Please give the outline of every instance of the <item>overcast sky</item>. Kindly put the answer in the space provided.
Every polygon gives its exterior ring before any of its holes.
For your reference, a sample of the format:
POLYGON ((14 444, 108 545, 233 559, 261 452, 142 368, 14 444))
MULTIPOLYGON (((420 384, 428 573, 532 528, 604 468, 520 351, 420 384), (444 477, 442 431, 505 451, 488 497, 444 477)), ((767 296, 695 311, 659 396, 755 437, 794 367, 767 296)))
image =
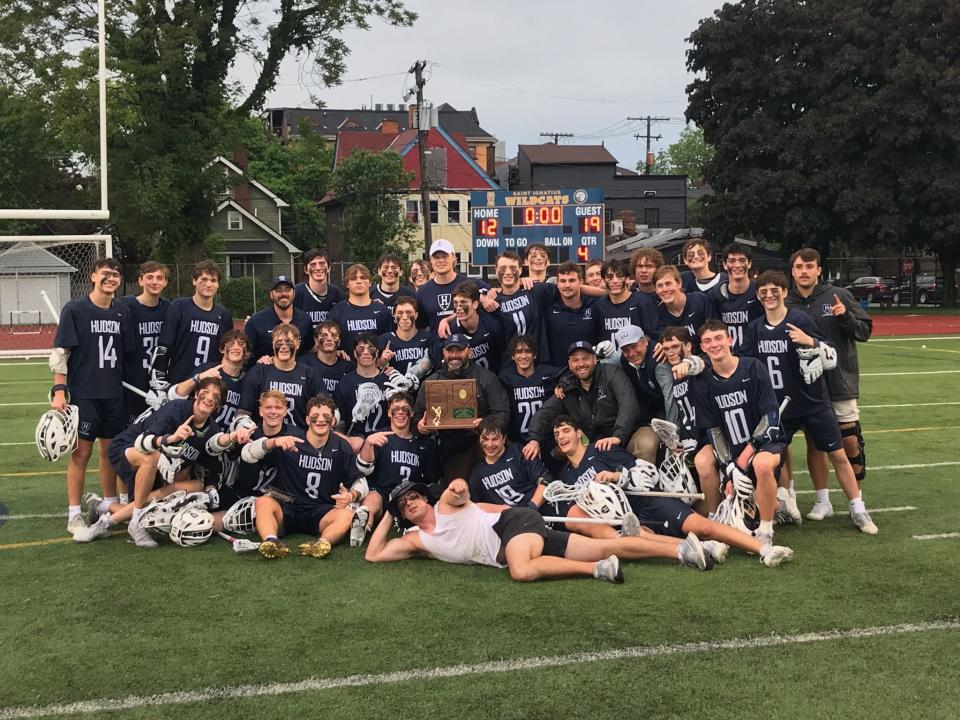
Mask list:
POLYGON ((651 0, 573 2, 569 0, 541 1, 407 0, 406 5, 420 15, 412 28, 397 29, 375 21, 369 31, 349 31, 344 38, 351 49, 343 86, 326 89, 316 83, 308 68, 290 59, 284 64, 277 89, 268 98, 267 107, 310 107, 311 92, 331 108, 351 108, 374 103, 403 103, 403 93, 413 82, 406 72, 418 58, 429 62, 425 99, 438 105, 444 101, 461 110, 476 107, 482 127, 506 143, 507 156, 515 156, 517 145, 544 142, 540 132, 572 132, 577 136, 561 142, 598 145, 602 140, 622 165, 633 168, 643 156, 645 143, 632 135, 646 130, 644 122, 627 122, 626 117, 662 116, 673 119, 652 128, 664 138, 653 145, 656 152, 675 140, 684 126, 685 86, 691 79, 685 68, 686 39, 699 22, 723 4, 718 0, 680 0, 668 4, 651 0))

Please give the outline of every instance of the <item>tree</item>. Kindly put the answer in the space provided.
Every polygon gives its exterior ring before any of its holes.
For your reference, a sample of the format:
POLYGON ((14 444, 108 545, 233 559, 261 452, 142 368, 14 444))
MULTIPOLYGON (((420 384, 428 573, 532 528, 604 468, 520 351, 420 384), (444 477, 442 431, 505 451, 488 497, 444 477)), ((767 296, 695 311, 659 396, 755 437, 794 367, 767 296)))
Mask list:
POLYGON ((344 208, 340 229, 344 236, 346 255, 360 262, 374 262, 383 252, 395 252, 402 255, 408 254, 411 248, 411 240, 415 227, 401 211, 400 201, 408 192, 408 187, 413 175, 404 171, 401 155, 391 151, 375 153, 359 149, 343 160, 334 174, 334 192, 344 208))
POLYGON ((809 244, 828 254, 831 242, 840 241, 863 251, 879 246, 930 248, 939 255, 947 284, 947 302, 954 302, 953 272, 960 257, 960 133, 956 119, 960 114, 960 51, 953 40, 960 29, 960 8, 934 0, 853 0, 849 2, 774 0, 745 0, 737 5, 727 4, 693 31, 687 65, 698 76, 688 87, 688 118, 703 128, 705 140, 716 148, 704 175, 716 194, 703 200, 708 233, 723 240, 740 231, 780 242, 787 251, 809 244))
MULTIPOLYGON (((109 105, 109 160, 112 221, 133 255, 148 253, 171 259, 200 244, 209 233, 211 214, 224 177, 208 164, 217 153, 229 153, 242 135, 247 116, 262 107, 267 93, 275 87, 281 62, 292 54, 304 60, 318 83, 333 85, 341 79, 349 50, 341 35, 349 27, 369 28, 369 19, 377 17, 392 25, 411 25, 416 17, 398 0, 343 0, 335 3, 300 0, 117 0, 107 4, 108 61, 110 74, 109 105), (255 78, 245 93, 232 75, 240 62, 256 68, 255 78)), ((0 60, 4 85, 34 91, 51 108, 52 124, 69 150, 91 167, 98 161, 96 109, 96 4, 81 0, 44 0, 28 3, 6 3, 0 6, 0 60)))
MULTIPOLYGON (((652 174, 663 175, 686 175, 690 186, 697 187, 701 185, 704 177, 704 169, 713 157, 713 148, 704 140, 703 132, 700 128, 688 125, 681 131, 679 139, 665 150, 658 152, 652 170, 652 174)), ((643 170, 645 164, 641 161, 637 166, 637 170, 643 170)))

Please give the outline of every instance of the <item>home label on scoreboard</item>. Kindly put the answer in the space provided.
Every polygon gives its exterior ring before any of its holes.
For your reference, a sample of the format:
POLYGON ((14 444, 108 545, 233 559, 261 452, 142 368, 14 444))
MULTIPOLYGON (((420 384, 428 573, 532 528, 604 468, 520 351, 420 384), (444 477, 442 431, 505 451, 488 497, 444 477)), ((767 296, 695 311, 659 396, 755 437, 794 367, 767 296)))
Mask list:
POLYGON ((512 249, 522 257, 529 245, 540 243, 547 247, 552 264, 568 261, 583 263, 604 257, 605 221, 604 192, 602 188, 521 191, 480 191, 471 193, 471 219, 473 239, 472 265, 494 265, 498 254, 512 249))

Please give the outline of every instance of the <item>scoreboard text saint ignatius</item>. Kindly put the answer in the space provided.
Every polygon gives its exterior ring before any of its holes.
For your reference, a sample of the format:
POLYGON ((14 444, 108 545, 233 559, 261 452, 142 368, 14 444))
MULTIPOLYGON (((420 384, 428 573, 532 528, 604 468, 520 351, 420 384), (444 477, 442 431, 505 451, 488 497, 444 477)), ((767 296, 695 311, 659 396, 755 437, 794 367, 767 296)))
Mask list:
POLYGON ((498 254, 513 249, 522 257, 530 244, 541 243, 547 247, 552 264, 568 261, 583 263, 604 257, 605 207, 603 201, 603 190, 599 188, 531 191, 491 191, 471 193, 471 217, 473 236, 473 265, 493 265, 498 254))

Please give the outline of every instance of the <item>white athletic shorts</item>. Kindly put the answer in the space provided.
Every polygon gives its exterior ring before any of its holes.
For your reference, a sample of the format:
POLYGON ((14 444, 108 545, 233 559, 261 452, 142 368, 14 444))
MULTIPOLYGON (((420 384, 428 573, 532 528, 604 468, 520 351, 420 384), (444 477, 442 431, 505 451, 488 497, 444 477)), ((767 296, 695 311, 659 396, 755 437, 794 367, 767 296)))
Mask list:
POLYGON ((831 401, 839 423, 849 423, 859 421, 860 416, 857 398, 841 400, 831 401))

